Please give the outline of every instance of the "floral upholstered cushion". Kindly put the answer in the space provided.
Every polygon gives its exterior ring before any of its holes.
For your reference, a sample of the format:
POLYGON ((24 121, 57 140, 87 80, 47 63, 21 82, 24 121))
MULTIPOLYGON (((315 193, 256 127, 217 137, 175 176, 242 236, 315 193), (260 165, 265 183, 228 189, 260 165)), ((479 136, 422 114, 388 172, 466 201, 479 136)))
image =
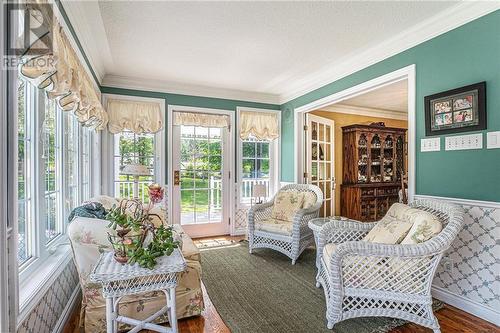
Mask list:
POLYGON ((406 216, 408 211, 412 210, 414 209, 409 206, 401 203, 394 203, 389 209, 386 214, 386 216, 388 216, 392 217, 396 219, 405 219, 405 215, 406 216))
POLYGON ((408 219, 412 222, 412 226, 408 233, 401 243, 402 244, 416 244, 424 242, 430 239, 442 231, 442 226, 441 221, 435 216, 428 212, 414 209, 417 211, 415 212, 409 212, 412 214, 408 214, 408 219))
POLYGON ((307 192, 303 192, 304 199, 302 207, 302 209, 307 209, 311 207, 315 204, 316 204, 317 200, 315 193, 310 191, 305 191, 307 192))
POLYGON ((292 235, 293 226, 292 222, 275 219, 270 219, 255 222, 255 229, 261 231, 267 232, 284 235, 292 235))
MULTIPOLYGON (((77 268, 83 296, 81 310, 80 325, 85 327, 85 332, 100 333, 106 332, 106 313, 105 300, 102 296, 102 289, 100 285, 90 281, 89 276, 101 253, 111 250, 110 244, 107 238, 108 224, 106 220, 77 217, 68 225, 68 234, 71 241, 74 262, 77 268)), ((193 242, 179 225, 174 225, 175 235, 181 239, 182 251, 187 264, 187 269, 180 275, 176 292, 177 315, 178 319, 201 314, 204 308, 201 284, 201 267, 199 251, 193 242)), ((152 291, 139 294, 126 296, 121 299, 119 308, 120 314, 140 320, 147 318, 165 306, 165 295, 161 292, 152 291)), ((169 320, 165 316, 161 316, 154 321, 161 324, 169 320)), ((124 324, 119 324, 119 331, 129 328, 124 324)))
POLYGON ((302 208, 304 197, 302 193, 298 191, 293 190, 291 191, 279 191, 275 198, 273 209, 271 214, 271 218, 279 220, 292 222, 296 213, 302 208))
POLYGON ((113 197, 108 196, 104 195, 100 195, 89 199, 88 202, 97 202, 101 203, 104 208, 104 209, 109 210, 114 206, 118 206, 120 202, 119 200, 113 197))
POLYGON ((407 220, 403 219, 398 219, 393 217, 386 214, 370 231, 362 240, 375 243, 392 244, 397 244, 401 242, 405 237, 412 226, 412 223, 407 220))

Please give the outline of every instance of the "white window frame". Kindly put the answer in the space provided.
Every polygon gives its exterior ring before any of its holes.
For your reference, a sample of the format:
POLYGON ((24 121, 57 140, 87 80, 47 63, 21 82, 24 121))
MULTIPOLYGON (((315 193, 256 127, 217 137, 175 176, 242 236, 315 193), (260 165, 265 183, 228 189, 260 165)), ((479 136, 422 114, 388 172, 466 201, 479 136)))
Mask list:
POLYGON ((247 208, 252 205, 249 203, 242 202, 241 188, 243 181, 242 173, 243 159, 243 141, 240 137, 240 126, 241 112, 247 111, 248 112, 257 112, 277 114, 278 122, 278 126, 280 130, 280 136, 269 144, 269 159, 270 179, 270 183, 268 197, 270 198, 280 189, 280 170, 281 160, 280 156, 281 148, 281 111, 279 110, 244 107, 237 107, 237 129, 236 137, 238 150, 237 155, 237 204, 239 208, 247 208))
MULTIPOLYGON (((26 115, 31 114, 35 116, 30 119, 32 127, 33 142, 32 151, 33 158, 31 183, 32 199, 39 204, 32 204, 32 219, 27 223, 32 233, 31 241, 32 257, 19 267, 19 274, 20 290, 27 283, 29 279, 56 251, 59 246, 67 243, 68 239, 66 234, 67 218, 70 212, 66 212, 64 200, 65 196, 64 176, 66 150, 65 145, 63 111, 56 107, 56 121, 58 126, 55 138, 60 147, 56 157, 57 168, 56 173, 56 181, 59 192, 57 212, 58 220, 57 230, 61 233, 48 242, 45 232, 45 162, 42 156, 44 147, 41 139, 43 124, 43 112, 45 105, 45 93, 32 85, 26 82, 28 95, 27 96, 26 115)), ((81 167, 78 163, 78 186, 81 193, 82 186, 81 167)), ((79 129, 77 138, 78 142, 77 146, 81 146, 82 142, 81 129, 79 129)), ((77 203, 81 203, 81 197, 78 193, 77 203)), ((94 133, 90 131, 91 142, 94 133)), ((92 186, 92 178, 88 179, 92 186)), ((75 162, 80 163, 81 157, 75 162)), ((68 114, 69 117, 74 117, 68 114)))
MULTIPOLYGON (((159 103, 162 117, 162 121, 164 125, 161 130, 154 134, 155 156, 155 164, 153 181, 163 186, 166 184, 166 164, 165 160, 166 150, 165 139, 166 135, 165 108, 166 100, 162 99, 115 94, 102 94, 102 102, 105 107, 108 99, 118 99, 142 102, 159 103)), ((101 179, 103 179, 101 187, 101 193, 111 196, 115 196, 114 189, 114 172, 115 168, 114 163, 114 134, 110 133, 107 129, 102 132, 102 141, 101 150, 102 154, 101 163, 101 168, 102 172, 101 179)))

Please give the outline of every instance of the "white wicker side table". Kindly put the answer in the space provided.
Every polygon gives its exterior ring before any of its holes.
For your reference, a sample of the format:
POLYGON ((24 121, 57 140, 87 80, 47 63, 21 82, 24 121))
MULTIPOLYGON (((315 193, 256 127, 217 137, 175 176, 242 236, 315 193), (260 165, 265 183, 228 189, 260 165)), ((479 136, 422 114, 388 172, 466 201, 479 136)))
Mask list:
POLYGON ((186 269, 186 263, 184 257, 179 249, 175 249, 171 255, 158 258, 157 263, 154 269, 141 268, 138 264, 131 265, 118 263, 114 258, 113 252, 107 252, 102 254, 92 272, 90 276, 90 281, 102 284, 102 291, 103 295, 106 300, 106 311, 107 333, 116 333, 118 329, 118 322, 120 322, 135 326, 129 333, 136 333, 143 329, 146 329, 164 333, 177 333, 177 325, 175 291, 178 275, 186 269), (166 297, 166 305, 156 313, 143 320, 139 320, 119 315, 119 301, 123 296, 147 292, 151 291, 163 291, 166 297), (151 322, 166 312, 171 327, 164 327, 151 322))

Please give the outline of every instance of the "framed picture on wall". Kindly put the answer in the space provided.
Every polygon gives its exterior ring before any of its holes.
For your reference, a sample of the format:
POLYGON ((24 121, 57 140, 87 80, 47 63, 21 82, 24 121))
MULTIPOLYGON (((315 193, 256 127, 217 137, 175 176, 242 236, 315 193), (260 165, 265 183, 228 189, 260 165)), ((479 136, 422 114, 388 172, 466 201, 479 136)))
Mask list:
POLYGON ((482 130, 486 129, 486 81, 458 88, 424 97, 425 111, 426 136, 472 131, 482 130))

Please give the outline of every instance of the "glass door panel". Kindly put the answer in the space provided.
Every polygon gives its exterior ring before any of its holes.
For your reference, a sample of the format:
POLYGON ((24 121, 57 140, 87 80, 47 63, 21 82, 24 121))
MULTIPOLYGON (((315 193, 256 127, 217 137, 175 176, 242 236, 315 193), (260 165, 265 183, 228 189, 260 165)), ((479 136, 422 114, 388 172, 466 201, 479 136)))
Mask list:
POLYGON ((334 121, 313 115, 307 114, 306 117, 307 128, 306 137, 306 146, 310 152, 307 156, 305 163, 305 168, 306 172, 304 181, 317 186, 322 190, 324 197, 324 203, 320 212, 320 216, 331 216, 334 212, 334 194, 335 180, 334 173, 333 148, 334 146, 333 137, 334 121))
POLYGON ((229 231, 228 226, 228 216, 225 212, 226 204, 223 192, 229 193, 224 188, 230 184, 223 176, 228 174, 227 167, 230 157, 224 154, 227 144, 228 130, 219 128, 180 125, 174 126, 173 135, 173 161, 174 173, 179 172, 179 184, 174 184, 173 197, 174 221, 181 224, 186 232, 192 237, 199 237, 225 234, 229 231))

